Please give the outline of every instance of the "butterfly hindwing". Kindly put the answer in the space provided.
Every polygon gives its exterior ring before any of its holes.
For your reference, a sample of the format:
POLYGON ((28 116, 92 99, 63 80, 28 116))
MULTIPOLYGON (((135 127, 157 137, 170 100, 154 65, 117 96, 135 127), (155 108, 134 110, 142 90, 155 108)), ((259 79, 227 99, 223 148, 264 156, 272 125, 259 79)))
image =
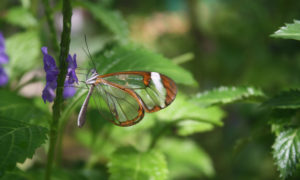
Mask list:
POLYGON ((123 72, 113 73, 104 75, 97 77, 103 79, 109 83, 117 84, 126 89, 129 89, 135 92, 139 97, 142 102, 144 108, 146 112, 155 112, 162 109, 166 107, 176 98, 177 88, 173 80, 172 80, 166 76, 156 72, 131 71, 127 72, 123 72))
POLYGON ((106 103, 107 107, 106 109, 107 109, 111 112, 112 116, 110 119, 115 124, 121 126, 130 126, 135 124, 141 120, 144 116, 144 110, 141 101, 135 92, 129 89, 125 89, 118 86, 116 86, 109 84, 101 83, 96 86, 96 90, 102 97, 106 103))

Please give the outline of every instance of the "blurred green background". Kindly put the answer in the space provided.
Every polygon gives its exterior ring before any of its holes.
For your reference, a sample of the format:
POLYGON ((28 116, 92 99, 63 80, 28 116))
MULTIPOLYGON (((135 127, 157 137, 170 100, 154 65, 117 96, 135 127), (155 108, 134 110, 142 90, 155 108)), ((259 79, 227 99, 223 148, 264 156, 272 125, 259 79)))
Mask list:
MULTIPOLYGON (((286 23, 291 23, 300 17, 300 3, 296 0, 276 0, 270 1, 262 0, 127 0, 95 0, 89 2, 101 4, 104 8, 116 10, 125 19, 124 23, 128 28, 128 33, 120 24, 109 30, 105 27, 107 22, 99 23, 92 7, 85 8, 81 4, 74 1, 72 25, 71 46, 70 52, 78 55, 79 64, 83 65, 88 58, 82 49, 85 47, 83 35, 87 35, 88 45, 93 56, 103 49, 107 43, 119 38, 111 35, 115 33, 119 36, 128 35, 130 40, 164 56, 173 61, 192 73, 199 86, 193 86, 179 85, 180 91, 188 95, 222 86, 233 86, 248 85, 260 88, 271 95, 287 88, 299 87, 300 54, 298 41, 277 39, 269 36, 286 23)), ((199 174, 197 170, 180 174, 184 167, 179 166, 173 168, 170 179, 259 179, 279 179, 279 174, 272 158, 271 149, 274 139, 267 121, 267 114, 262 108, 255 104, 239 103, 223 107, 227 116, 223 119, 224 125, 207 132, 194 134, 185 143, 192 141, 205 150, 205 158, 210 156, 214 170, 204 170, 199 174), (179 168, 179 175, 176 175, 176 168, 179 168)), ((138 148, 142 148, 148 137, 135 137, 142 131, 148 131, 147 127, 158 126, 146 120, 141 121, 145 124, 133 129, 139 133, 132 134, 130 130, 118 130, 110 124, 97 119, 97 110, 89 110, 89 116, 90 126, 78 131, 75 126, 76 112, 66 124, 62 147, 61 164, 69 169, 73 169, 90 166, 98 170, 96 175, 103 178, 109 176, 106 169, 107 161, 106 154, 110 153, 116 148, 109 145, 104 147, 101 143, 108 144, 112 141, 105 142, 107 136, 122 137, 118 142, 113 142, 119 145, 138 144, 132 140, 140 139, 138 148), (91 148, 88 141, 100 144, 91 148), (102 130, 93 129, 93 123, 102 130), (102 134, 95 136, 89 135, 94 132, 102 134), (96 136, 98 140, 88 139, 96 136), (89 163, 83 165, 87 158, 89 163)), ((37 0, 1 0, 0 5, 0 30, 7 38, 18 32, 33 31, 38 30, 37 47, 50 46, 49 33, 41 2, 37 0), (11 12, 12 8, 26 8, 32 16, 18 16, 19 11, 11 12), (26 24, 19 25, 25 19, 26 24), (12 15, 8 13, 18 13, 12 15)), ((60 1, 50 1, 53 5, 56 12, 55 19, 57 31, 61 33, 60 1)), ((171 132, 163 141, 170 142, 169 152, 177 141, 172 139, 175 135, 171 132)), ((27 46, 31 46, 35 39, 30 37, 23 40, 28 42, 27 46)), ((33 166, 38 169, 43 165, 43 159, 33 166)), ((33 97, 30 93, 24 90, 23 95, 33 97)), ((42 68, 42 60, 34 62, 42 68)), ((9 86, 13 87, 18 82, 14 81, 9 86)), ((184 141, 187 137, 175 137, 184 141)), ((162 145, 162 152, 167 147, 162 145)), ((141 133, 146 136, 150 134, 141 133)))

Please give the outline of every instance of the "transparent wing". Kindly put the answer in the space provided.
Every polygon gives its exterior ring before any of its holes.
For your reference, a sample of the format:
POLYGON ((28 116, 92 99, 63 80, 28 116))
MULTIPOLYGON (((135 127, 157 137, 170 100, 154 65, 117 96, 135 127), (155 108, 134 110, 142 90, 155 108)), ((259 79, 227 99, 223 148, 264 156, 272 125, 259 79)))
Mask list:
POLYGON ((177 91, 177 87, 173 80, 172 80, 166 76, 156 72, 131 71, 126 72, 122 72, 114 73, 103 75, 98 77, 113 84, 117 84, 127 89, 127 88, 133 90, 139 96, 142 101, 144 107, 147 112, 155 112, 166 107, 175 99, 177 91))
MULTIPOLYGON (((100 105, 101 109, 102 110, 106 110, 110 111, 110 117, 106 117, 113 122, 115 124, 121 126, 130 126, 135 124, 141 120, 144 116, 144 110, 140 100, 137 94, 133 91, 129 89, 122 89, 118 87, 112 85, 100 83, 96 85, 95 89, 96 93, 100 94, 103 99, 104 99, 105 103, 100 105)), ((98 97, 95 97, 99 105, 98 97)))

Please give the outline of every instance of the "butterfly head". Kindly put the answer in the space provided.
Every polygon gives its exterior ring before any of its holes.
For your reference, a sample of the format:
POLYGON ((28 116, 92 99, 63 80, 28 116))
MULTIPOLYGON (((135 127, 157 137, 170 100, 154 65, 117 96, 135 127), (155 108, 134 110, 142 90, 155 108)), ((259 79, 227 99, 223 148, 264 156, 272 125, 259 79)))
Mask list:
POLYGON ((98 76, 98 72, 97 74, 96 69, 91 69, 87 75, 85 83, 88 85, 90 84, 94 84, 98 76))

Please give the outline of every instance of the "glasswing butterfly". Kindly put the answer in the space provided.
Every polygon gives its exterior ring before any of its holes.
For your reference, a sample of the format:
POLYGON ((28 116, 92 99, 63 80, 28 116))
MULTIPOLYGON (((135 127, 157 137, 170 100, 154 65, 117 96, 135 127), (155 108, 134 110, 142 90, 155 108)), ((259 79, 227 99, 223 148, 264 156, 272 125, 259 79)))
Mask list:
POLYGON ((122 126, 130 126, 135 124, 142 120, 145 112, 152 113, 160 110, 168 106, 176 98, 177 88, 173 80, 157 72, 132 71, 111 73, 103 75, 98 74, 94 68, 89 73, 84 83, 89 87, 88 93, 79 113, 77 123, 80 128, 84 125, 87 108, 90 98, 94 93, 102 97, 99 97, 95 97, 94 101, 99 101, 99 98, 103 99, 105 106, 111 117, 109 118, 115 125, 122 126))

